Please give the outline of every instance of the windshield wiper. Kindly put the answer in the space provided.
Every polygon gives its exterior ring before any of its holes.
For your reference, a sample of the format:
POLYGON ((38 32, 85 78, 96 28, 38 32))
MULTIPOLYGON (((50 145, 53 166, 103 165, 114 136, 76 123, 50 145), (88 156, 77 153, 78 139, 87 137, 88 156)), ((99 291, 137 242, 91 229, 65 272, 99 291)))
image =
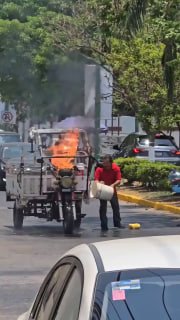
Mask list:
POLYGON ((169 320, 173 320, 170 315, 167 307, 165 301, 165 293, 166 285, 165 281, 161 275, 155 272, 152 272, 154 271, 148 269, 149 272, 157 276, 162 280, 163 284, 163 288, 162 299, 163 305, 169 319, 169 320))
MULTIPOLYGON (((132 320, 136 320, 135 319, 131 310, 126 300, 122 301, 124 302, 129 313, 132 319, 132 320)), ((122 274, 121 270, 118 274, 116 282, 117 280, 119 283, 121 276, 121 272, 122 274)))

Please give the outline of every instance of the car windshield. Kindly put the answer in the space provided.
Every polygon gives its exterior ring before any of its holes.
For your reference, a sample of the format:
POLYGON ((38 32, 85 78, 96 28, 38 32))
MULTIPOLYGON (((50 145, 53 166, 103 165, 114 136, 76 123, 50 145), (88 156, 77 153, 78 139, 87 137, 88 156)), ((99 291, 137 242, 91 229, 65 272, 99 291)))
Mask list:
POLYGON ((16 134, 12 135, 14 134, 5 134, 1 135, 0 133, 0 144, 3 143, 16 142, 20 142, 20 136, 16 134))
POLYGON ((19 146, 7 146, 3 148, 3 158, 5 161, 16 158, 20 159, 23 155, 26 158, 30 159, 33 158, 33 153, 29 152, 31 151, 30 143, 29 145, 19 146))
MULTIPOLYGON (((175 147, 176 146, 174 141, 173 140, 173 139, 166 137, 156 137, 155 140, 155 146, 168 146, 173 147, 171 146, 175 147)), ((138 136, 138 141, 139 145, 144 146, 149 146, 149 140, 148 136, 140 136, 139 138, 138 136)))
POLYGON ((180 320, 180 305, 179 301, 180 291, 180 269, 144 269, 142 270, 132 270, 128 271, 103 273, 98 276, 94 305, 93 310, 92 320, 161 320, 159 319, 168 320, 180 320))

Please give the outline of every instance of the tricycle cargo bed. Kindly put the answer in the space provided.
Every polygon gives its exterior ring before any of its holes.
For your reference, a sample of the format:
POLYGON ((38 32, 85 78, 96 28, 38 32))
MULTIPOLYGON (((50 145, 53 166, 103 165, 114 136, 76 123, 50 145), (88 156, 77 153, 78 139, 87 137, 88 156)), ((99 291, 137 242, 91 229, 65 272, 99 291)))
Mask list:
MULTIPOLYGON (((12 198, 20 196, 21 198, 28 197, 39 197, 40 195, 41 180, 40 177, 40 168, 29 168, 24 170, 23 174, 20 170, 17 174, 16 170, 11 171, 7 171, 6 176, 7 181, 6 182, 6 190, 8 195, 12 198)), ((51 172, 44 171, 46 172, 42 174, 42 190, 41 194, 45 194, 52 191, 54 186, 55 178, 51 172)))
MULTIPOLYGON (((24 174, 22 178, 21 188, 22 190, 22 195, 26 196, 36 196, 40 195, 40 182, 39 175, 36 175, 24 174)), ((42 194, 48 193, 49 192, 53 190, 53 186, 55 181, 55 179, 52 174, 43 174, 42 179, 42 194)))

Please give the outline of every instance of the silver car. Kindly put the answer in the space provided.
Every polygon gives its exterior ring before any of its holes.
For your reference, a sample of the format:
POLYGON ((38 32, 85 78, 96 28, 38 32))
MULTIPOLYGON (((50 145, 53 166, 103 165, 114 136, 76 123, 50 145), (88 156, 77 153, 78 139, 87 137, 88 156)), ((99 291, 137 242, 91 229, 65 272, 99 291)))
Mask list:
MULTIPOLYGON (((121 147, 115 146, 114 145, 114 149, 118 151, 114 153, 113 157, 114 159, 120 157, 134 157, 142 159, 148 159, 149 157, 149 139, 148 135, 146 135, 138 133, 132 133, 125 138, 120 146, 121 147)), ((173 137, 167 135, 161 134, 156 134, 155 139, 155 161, 172 163, 173 164, 180 165, 180 151, 177 146, 175 142, 173 137)))
POLYGON ((72 249, 61 258, 51 270, 45 279, 32 305, 29 310, 18 318, 18 320, 132 320, 180 320, 180 305, 179 301, 180 291, 180 236, 162 236, 160 237, 150 237, 121 239, 81 245, 72 249))

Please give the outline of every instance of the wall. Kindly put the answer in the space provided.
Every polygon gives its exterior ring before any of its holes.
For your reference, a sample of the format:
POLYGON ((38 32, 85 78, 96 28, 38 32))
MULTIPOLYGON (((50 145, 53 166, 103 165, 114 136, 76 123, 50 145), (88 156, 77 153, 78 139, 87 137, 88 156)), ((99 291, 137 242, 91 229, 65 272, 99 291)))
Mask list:
POLYGON ((127 116, 121 116, 119 117, 113 117, 106 119, 101 119, 101 126, 106 126, 108 129, 109 127, 109 133, 121 135, 127 135, 130 133, 135 132, 135 117, 127 116))

